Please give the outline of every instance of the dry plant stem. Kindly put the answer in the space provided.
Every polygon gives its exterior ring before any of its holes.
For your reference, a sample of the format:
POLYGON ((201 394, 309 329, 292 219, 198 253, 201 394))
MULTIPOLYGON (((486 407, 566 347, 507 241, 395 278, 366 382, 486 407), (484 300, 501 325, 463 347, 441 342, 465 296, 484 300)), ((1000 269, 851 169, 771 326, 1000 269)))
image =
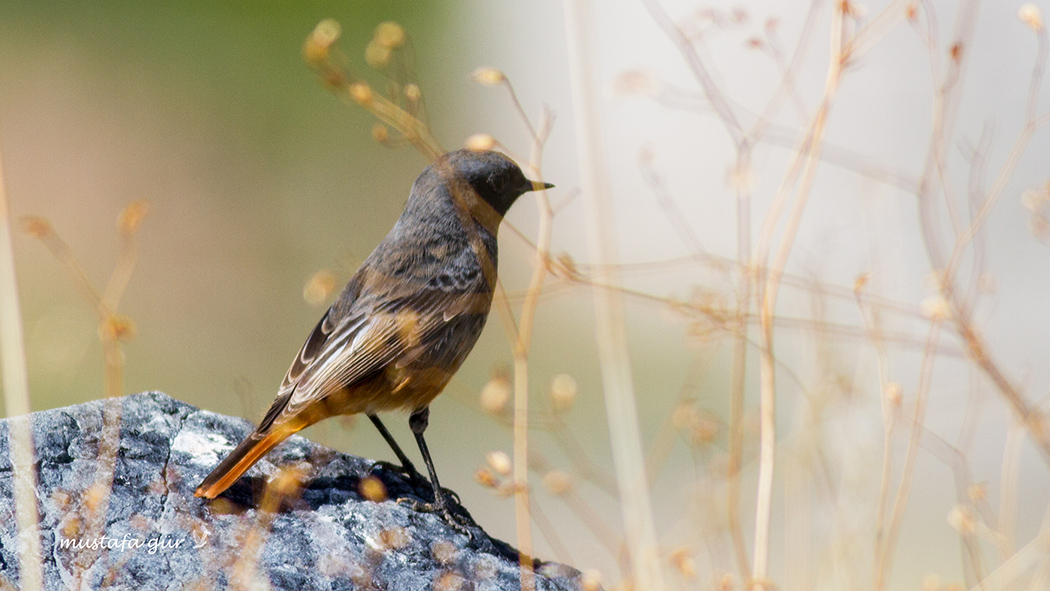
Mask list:
POLYGON ((571 553, 565 545, 558 534, 558 530, 537 503, 537 505, 531 509, 531 515, 543 537, 547 540, 557 560, 565 564, 577 564, 571 553))
MULTIPOLYGON (((661 591, 665 588, 645 472, 643 452, 620 297, 616 291, 594 288, 596 336, 613 455, 621 501, 627 543, 630 550, 634 588, 649 591, 661 591)), ((565 17, 576 128, 581 185, 588 213, 587 217, 589 250, 596 265, 609 265, 615 261, 611 201, 601 148, 602 144, 597 115, 598 102, 592 70, 592 14, 589 0, 565 0, 565 17)), ((615 274, 606 278, 610 285, 617 285, 615 274)))
POLYGON ((1023 425, 1015 424, 1008 428, 1004 448, 1000 484, 1001 482, 1000 502, 998 515, 999 551, 1000 564, 1004 562, 1014 554, 1017 518, 1017 501, 1019 478, 1019 470, 1025 430, 1023 425))
MULTIPOLYGON (((791 65, 785 68, 776 92, 762 114, 737 147, 737 217, 738 231, 737 262, 741 269, 737 298, 736 320, 731 383, 729 455, 727 467, 727 521, 737 565, 743 580, 750 578, 751 567, 739 514, 740 488, 740 473, 743 449, 743 422, 745 407, 748 342, 748 317, 754 285, 758 278, 749 264, 751 259, 751 192, 746 177, 750 172, 752 147, 765 132, 788 97, 793 95, 794 80, 802 61, 806 42, 818 11, 819 1, 815 0, 811 5, 798 45, 793 53, 791 65)), ((694 54, 693 47, 683 48, 694 54)), ((702 64, 697 55, 696 62, 702 64)))
POLYGON ((743 129, 736 115, 725 98, 725 94, 718 88, 714 78, 696 52, 690 39, 675 23, 657 0, 643 0, 644 5, 656 23, 675 44, 686 60, 688 66, 701 86, 715 113, 723 123, 733 142, 737 147, 742 143, 744 134, 743 129))
MULTIPOLYGON (((528 358, 535 315, 546 274, 553 214, 546 191, 541 191, 536 194, 540 210, 539 233, 536 243, 536 260, 528 289, 525 296, 519 324, 515 320, 506 292, 501 283, 497 283, 496 304, 513 345, 514 367, 513 470, 517 540, 519 549, 520 585, 523 590, 535 589, 532 556, 531 510, 528 482, 528 431, 529 427, 528 406, 528 358)), ((542 148, 550 132, 551 124, 549 113, 544 113, 540 130, 536 131, 522 109, 512 85, 504 78, 504 84, 532 140, 529 167, 535 178, 541 178, 542 148)))
POLYGON ((532 591, 535 587, 532 558, 533 548, 528 480, 528 365, 527 352, 522 352, 520 339, 514 354, 514 393, 513 468, 515 507, 515 518, 519 556, 520 588, 524 591, 532 591))
MULTIPOLYGON (((547 191, 537 191, 537 203, 540 211, 536 255, 532 276, 521 312, 518 334, 514 349, 514 446, 513 475, 515 483, 515 511, 522 590, 527 591, 535 587, 532 569, 532 540, 528 476, 528 359, 536 310, 547 270, 553 216, 547 191)), ((533 133, 533 141, 530 156, 530 166, 536 178, 541 178, 540 165, 542 158, 542 147, 550 128, 549 117, 544 117, 540 134, 533 133)), ((533 128, 524 114, 510 83, 506 82, 512 98, 531 133, 533 128)))
MULTIPOLYGON (((944 269, 942 294, 956 312, 953 318, 957 331, 969 348, 970 356, 992 381, 1002 396, 1024 424, 1046 461, 1050 464, 1050 436, 1040 416, 994 362, 983 340, 973 326, 968 312, 955 295, 953 287, 954 275, 968 246, 973 240, 1002 194, 1029 142, 1035 131, 1050 122, 1050 112, 1036 116, 1036 106, 1047 55, 1046 30, 1038 32, 1039 50, 1033 72, 1026 109, 1026 121, 984 202, 978 210, 968 228, 957 236, 950 258, 945 263, 936 235, 929 195, 934 169, 941 175, 943 170, 943 149, 938 147, 945 143, 954 109, 962 60, 953 61, 935 106, 935 126, 927 168, 920 186, 920 202, 926 248, 935 268, 944 269)), ((969 18, 960 20, 968 24, 972 31, 972 11, 969 18)), ((968 38, 964 31, 957 36, 961 39, 968 38)))
POLYGON ((10 213, 2 169, 0 165, 0 263, 0 358, 6 415, 12 418, 9 422, 9 446, 13 471, 14 500, 18 535, 19 588, 29 591, 41 590, 43 586, 40 537, 38 528, 39 518, 37 509, 35 455, 31 427, 28 415, 31 411, 23 333, 12 240, 10 213))
MULTIPOLYGON (((98 453, 95 481, 86 499, 88 537, 96 538, 102 535, 111 492, 120 438, 121 397, 123 393, 123 369, 124 359, 120 343, 122 331, 126 329, 116 315, 120 300, 132 274, 137 257, 135 237, 139 222, 145 213, 146 202, 140 201, 128 206, 120 216, 121 245, 119 258, 103 297, 93 287, 68 247, 44 220, 30 219, 31 232, 43 242, 65 268, 74 286, 97 314, 104 358, 104 386, 106 397, 103 408, 103 424, 98 440, 98 453)), ((86 568, 97 559, 101 549, 91 549, 77 558, 86 568)), ((81 586, 86 582, 77 578, 81 586)))
MULTIPOLYGON (((1050 552, 1050 506, 1044 514, 1039 532, 1032 540, 986 577, 973 587, 971 591, 986 591, 1009 588, 1024 573, 1042 561, 1045 563, 1050 552)), ((1039 572, 1033 577, 1031 590, 1044 589, 1046 586, 1035 586, 1046 572, 1039 572)))
MULTIPOLYGON (((953 318, 957 331, 969 349, 970 356, 993 383, 1028 430, 1029 434, 1041 452, 1045 461, 1050 465, 1050 435, 1039 412, 1035 410, 994 361, 982 337, 974 327, 968 311, 962 307, 952 288, 955 273, 962 260, 965 249, 973 240, 1003 193, 1033 134, 1040 128, 1050 123, 1050 111, 1035 117, 1035 105, 1047 56, 1048 46, 1045 29, 1039 33, 1039 51, 1030 88, 1026 121, 984 202, 974 217, 969 227, 957 239, 950 258, 944 268, 943 295, 956 312, 953 318)), ((935 253, 931 252, 931 258, 936 262, 935 253)))
POLYGON ((286 474, 280 473, 268 483, 257 511, 256 518, 242 543, 242 550, 233 566, 233 571, 230 580, 232 588, 245 591, 259 589, 261 585, 264 590, 269 588, 268 582, 260 577, 258 566, 259 559, 277 512, 284 500, 291 496, 286 489, 288 480, 286 474))
MULTIPOLYGON (((739 512, 740 494, 740 472, 742 464, 744 437, 743 427, 745 408, 749 315, 754 277, 751 273, 741 273, 738 290, 731 381, 730 424, 729 431, 729 452, 727 466, 727 525, 732 539, 733 551, 742 579, 746 580, 750 575, 750 563, 739 512)), ((738 198, 738 253, 742 266, 750 259, 750 196, 741 194, 738 198)))
POLYGON ((940 335, 941 321, 934 319, 931 323, 927 340, 928 346, 923 358, 912 418, 910 435, 901 475, 882 549, 877 551, 877 561, 874 566, 875 574, 875 591, 883 590, 890 575, 895 551, 910 490, 910 486, 918 451, 922 436, 926 405, 931 384, 935 358, 935 345, 940 335))
POLYGON ((892 438, 897 423, 896 419, 898 410, 894 405, 895 401, 890 399, 889 357, 882 331, 878 308, 873 308, 870 313, 870 321, 864 313, 864 301, 858 288, 857 293, 858 306, 861 310, 871 341, 875 345, 880 379, 880 402, 882 411, 883 429, 882 463, 880 477, 880 483, 875 522, 876 528, 874 550, 875 550, 874 563, 880 564, 885 534, 885 522, 888 505, 892 470, 892 438))
MULTIPOLYGON (((794 239, 804 211, 820 159, 820 150, 830 109, 841 79, 842 70, 848 57, 843 51, 844 19, 841 5, 836 5, 831 31, 831 57, 822 101, 803 143, 804 149, 798 159, 799 163, 805 161, 794 205, 786 225, 780 245, 761 291, 760 324, 764 343, 760 355, 760 439, 759 472, 756 509, 754 560, 751 585, 753 589, 769 588, 769 560, 773 478, 776 452, 776 410, 775 361, 773 335, 775 309, 779 286, 778 278, 783 272, 790 254, 794 239)), ((768 245, 772 229, 768 224, 772 217, 767 219, 767 234, 763 238, 768 245)), ((765 249, 759 249, 760 261, 765 259, 765 249)))
POLYGON ((445 152, 425 123, 380 94, 374 91, 364 82, 356 79, 343 67, 339 64, 341 56, 328 51, 323 58, 313 64, 321 77, 332 89, 338 89, 337 95, 344 100, 361 106, 370 112, 377 118, 400 133, 432 162, 445 152))

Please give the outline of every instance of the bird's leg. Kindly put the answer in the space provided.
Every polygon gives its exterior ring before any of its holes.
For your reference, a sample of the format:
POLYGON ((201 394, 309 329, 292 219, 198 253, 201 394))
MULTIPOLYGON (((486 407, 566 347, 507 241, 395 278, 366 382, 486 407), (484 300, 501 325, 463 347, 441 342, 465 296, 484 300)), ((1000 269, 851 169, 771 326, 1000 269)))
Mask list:
POLYGON ((427 466, 434 494, 434 502, 427 504, 414 503, 414 508, 419 511, 441 513, 445 519, 452 527, 469 535, 468 526, 476 526, 472 519, 453 512, 450 508, 447 496, 455 497, 456 505, 460 504, 458 497, 454 492, 443 489, 440 485, 433 462, 423 435, 429 420, 429 408, 423 408, 412 413, 410 417, 410 427, 415 437, 422 456, 427 466))
POLYGON ((388 462, 376 462, 376 465, 402 472, 408 476, 411 480, 418 481, 425 481, 425 478, 418 471, 410 460, 400 447, 389 431, 376 414, 368 414, 367 416, 375 426, 383 438, 394 452, 401 464, 400 469, 388 462))

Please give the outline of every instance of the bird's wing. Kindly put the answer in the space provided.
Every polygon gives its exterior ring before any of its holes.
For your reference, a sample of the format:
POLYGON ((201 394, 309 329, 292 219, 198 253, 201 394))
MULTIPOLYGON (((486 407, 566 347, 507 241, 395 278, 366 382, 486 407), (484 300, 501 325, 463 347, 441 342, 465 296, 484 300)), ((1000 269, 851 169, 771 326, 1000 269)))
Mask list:
POLYGON ((281 417, 294 416, 303 408, 342 388, 348 387, 393 363, 403 366, 420 355, 434 332, 464 313, 476 313, 478 305, 476 296, 430 289, 421 290, 418 286, 402 285, 392 289, 388 285, 382 296, 362 294, 338 321, 333 322, 334 308, 330 308, 307 339, 286 375, 275 401, 258 428, 263 432, 281 417))

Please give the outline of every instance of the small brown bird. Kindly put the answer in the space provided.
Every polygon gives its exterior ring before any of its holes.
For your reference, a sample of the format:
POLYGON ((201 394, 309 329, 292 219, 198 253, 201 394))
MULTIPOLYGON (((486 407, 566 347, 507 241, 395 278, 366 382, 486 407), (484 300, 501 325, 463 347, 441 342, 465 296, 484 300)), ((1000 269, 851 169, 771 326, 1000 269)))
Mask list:
POLYGON ((284 379, 276 399, 256 430, 211 472, 195 491, 195 496, 213 499, 227 489, 264 455, 293 433, 331 416, 365 413, 372 421, 411 477, 421 477, 376 414, 394 410, 410 411, 410 426, 428 469, 435 503, 423 507, 452 519, 423 435, 428 423, 430 402, 441 392, 475 344, 487 319, 496 280, 498 226, 511 205, 525 192, 549 188, 554 185, 527 180, 519 166, 497 152, 460 150, 446 154, 425 169, 413 184, 406 207, 390 232, 368 257, 308 337, 284 379))

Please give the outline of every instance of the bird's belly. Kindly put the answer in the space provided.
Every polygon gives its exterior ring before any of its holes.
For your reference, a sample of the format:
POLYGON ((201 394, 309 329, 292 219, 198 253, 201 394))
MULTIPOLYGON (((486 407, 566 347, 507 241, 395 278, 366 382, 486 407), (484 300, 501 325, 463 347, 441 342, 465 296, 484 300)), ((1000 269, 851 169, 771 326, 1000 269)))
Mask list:
POLYGON ((433 399, 439 395, 451 377, 451 373, 438 368, 416 367, 408 367, 398 368, 394 363, 372 376, 348 388, 343 388, 333 393, 321 401, 325 407, 325 414, 329 416, 341 414, 351 415, 361 413, 370 414, 394 411, 414 411, 428 406, 433 399))

